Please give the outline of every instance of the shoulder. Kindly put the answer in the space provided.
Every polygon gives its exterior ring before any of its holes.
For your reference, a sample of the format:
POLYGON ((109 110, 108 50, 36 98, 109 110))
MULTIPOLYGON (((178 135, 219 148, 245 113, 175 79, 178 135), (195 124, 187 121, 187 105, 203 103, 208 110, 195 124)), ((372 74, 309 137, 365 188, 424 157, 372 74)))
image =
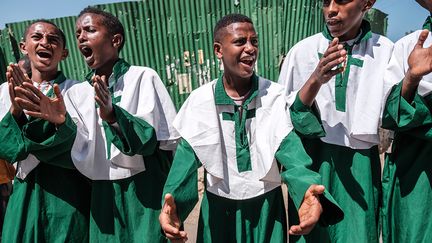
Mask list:
POLYGON ((374 39, 379 43, 380 43, 381 46, 388 47, 393 47, 394 44, 393 41, 392 41, 386 37, 376 33, 372 33, 372 39, 374 39))
MULTIPOLYGON (((310 49, 310 48, 307 47, 315 46, 319 46, 323 40, 324 41, 327 43, 328 46, 328 40, 324 37, 322 33, 318 33, 303 39, 295 44, 290 50, 290 52, 294 52, 299 50, 303 50, 302 51, 310 49)), ((316 48, 311 48, 314 50, 316 50, 316 48)))
MULTIPOLYGON (((414 32, 407 35, 398 40, 395 44, 395 46, 414 46, 417 42, 421 32, 423 31, 421 30, 416 30, 418 31, 414 31, 414 32)), ((431 37, 431 33, 429 33, 428 39, 432 38, 431 37)))

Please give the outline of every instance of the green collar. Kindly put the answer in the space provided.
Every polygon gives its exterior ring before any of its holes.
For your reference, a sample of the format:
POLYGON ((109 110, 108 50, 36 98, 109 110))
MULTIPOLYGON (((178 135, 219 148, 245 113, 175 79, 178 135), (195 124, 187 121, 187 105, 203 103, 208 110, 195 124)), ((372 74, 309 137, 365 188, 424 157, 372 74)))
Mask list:
POLYGON ((425 21, 423 25, 423 29, 426 29, 430 31, 432 30, 432 16, 428 16, 425 21))
MULTIPOLYGON (((368 21, 363 19, 363 20, 360 27, 361 31, 361 36, 355 41, 353 45, 356 45, 363 41, 365 41, 371 38, 372 36, 371 26, 369 22, 368 21)), ((328 29, 327 24, 322 32, 325 37, 326 38, 331 41, 333 38, 331 35, 329 30, 328 29)))
MULTIPOLYGON (((123 59, 119 59, 115 64, 113 67, 113 71, 110 77, 109 78, 109 86, 112 87, 120 77, 124 75, 129 69, 131 65, 128 63, 123 59)), ((92 70, 85 76, 86 80, 90 82, 95 73, 96 70, 92 70)))
POLYGON ((53 84, 60 84, 66 80, 66 78, 64 74, 60 71, 57 72, 57 77, 54 79, 53 84))
MULTIPOLYGON (((236 105, 234 101, 229 97, 224 88, 223 81, 223 76, 222 76, 217 80, 215 90, 215 104, 218 105, 236 105)), ((254 73, 252 77, 251 76, 252 83, 251 94, 244 103, 243 106, 247 106, 258 94, 258 76, 254 73)))

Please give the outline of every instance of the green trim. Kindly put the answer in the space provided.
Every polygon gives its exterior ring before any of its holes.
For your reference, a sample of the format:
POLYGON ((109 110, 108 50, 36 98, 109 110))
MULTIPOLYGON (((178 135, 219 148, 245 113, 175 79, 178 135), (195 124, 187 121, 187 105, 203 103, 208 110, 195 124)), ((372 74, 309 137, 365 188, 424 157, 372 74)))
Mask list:
MULTIPOLYGON (((363 67, 363 60, 356 58, 352 57, 352 51, 354 46, 359 44, 364 41, 366 41, 372 37, 371 25, 367 20, 363 20, 361 26, 360 25, 361 34, 359 37, 352 45, 344 44, 344 48, 347 52, 347 61, 345 71, 336 75, 335 80, 335 94, 336 110, 343 112, 347 111, 346 110, 346 91, 348 83, 351 66, 363 67)), ((332 40, 333 38, 330 33, 327 26, 324 29, 323 34, 327 39, 332 40)), ((322 58, 323 54, 318 53, 319 58, 322 58)), ((343 65, 339 65, 338 68, 342 66, 343 65)))
MULTIPOLYGON (((59 84, 63 83, 66 79, 65 75, 60 71, 57 72, 57 76, 52 82, 53 86, 55 84, 59 84)), ((53 88, 52 88, 47 92, 46 96, 52 98, 54 94, 53 88)))
POLYGON ((347 61, 345 71, 336 75, 335 84, 335 94, 336 110, 344 112, 346 111, 346 92, 349 78, 350 70, 352 65, 360 67, 363 67, 363 60, 352 57, 351 53, 349 52, 348 52, 347 61))
POLYGON ((235 130, 236 148, 236 155, 238 171, 243 172, 252 170, 249 145, 248 140, 246 128, 246 120, 255 117, 256 109, 247 110, 248 106, 251 102, 258 94, 258 78, 255 74, 251 77, 252 83, 251 94, 245 101, 242 105, 238 105, 229 97, 224 88, 223 83, 223 79, 221 76, 217 81, 215 89, 215 105, 232 105, 234 109, 233 108, 233 113, 227 112, 222 112, 222 119, 229 121, 234 121, 235 130), (243 116, 241 111, 245 113, 243 116))
POLYGON ((430 31, 432 30, 432 16, 428 16, 425 21, 423 25, 423 29, 426 29, 430 31))

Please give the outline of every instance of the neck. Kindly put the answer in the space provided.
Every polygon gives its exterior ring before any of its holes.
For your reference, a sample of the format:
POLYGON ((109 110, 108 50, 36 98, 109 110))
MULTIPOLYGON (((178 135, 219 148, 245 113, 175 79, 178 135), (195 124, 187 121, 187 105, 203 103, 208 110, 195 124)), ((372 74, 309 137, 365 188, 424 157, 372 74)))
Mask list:
POLYGON ((245 95, 251 90, 252 86, 252 77, 246 78, 246 79, 230 77, 224 74, 223 77, 223 81, 225 90, 230 97, 241 97, 245 95))
POLYGON ((95 72, 96 75, 103 76, 103 75, 107 77, 105 78, 109 78, 113 71, 113 68, 115 64, 119 59, 120 58, 116 58, 108 61, 99 68, 96 69, 95 72))
POLYGON ((45 72, 41 72, 35 69, 32 69, 32 81, 39 83, 40 83, 43 81, 50 81, 56 78, 58 70, 56 69, 51 71, 45 72))
POLYGON ((354 39, 359 33, 361 29, 361 27, 362 21, 360 21, 353 26, 353 28, 343 35, 339 37, 339 41, 344 42, 344 41, 348 41, 354 39))

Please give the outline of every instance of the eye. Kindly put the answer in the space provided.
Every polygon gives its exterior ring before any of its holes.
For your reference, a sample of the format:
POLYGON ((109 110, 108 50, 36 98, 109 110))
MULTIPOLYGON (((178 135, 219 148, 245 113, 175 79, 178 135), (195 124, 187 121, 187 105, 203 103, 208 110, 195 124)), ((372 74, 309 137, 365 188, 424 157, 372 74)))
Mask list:
POLYGON ((254 46, 258 46, 258 39, 256 38, 252 38, 251 40, 251 44, 254 46))
POLYGON ((39 34, 33 34, 29 37, 32 39, 35 40, 39 40, 43 37, 39 34))
POLYGON ((240 46, 246 44, 247 41, 246 38, 238 38, 240 39, 235 39, 234 42, 235 45, 240 46))

